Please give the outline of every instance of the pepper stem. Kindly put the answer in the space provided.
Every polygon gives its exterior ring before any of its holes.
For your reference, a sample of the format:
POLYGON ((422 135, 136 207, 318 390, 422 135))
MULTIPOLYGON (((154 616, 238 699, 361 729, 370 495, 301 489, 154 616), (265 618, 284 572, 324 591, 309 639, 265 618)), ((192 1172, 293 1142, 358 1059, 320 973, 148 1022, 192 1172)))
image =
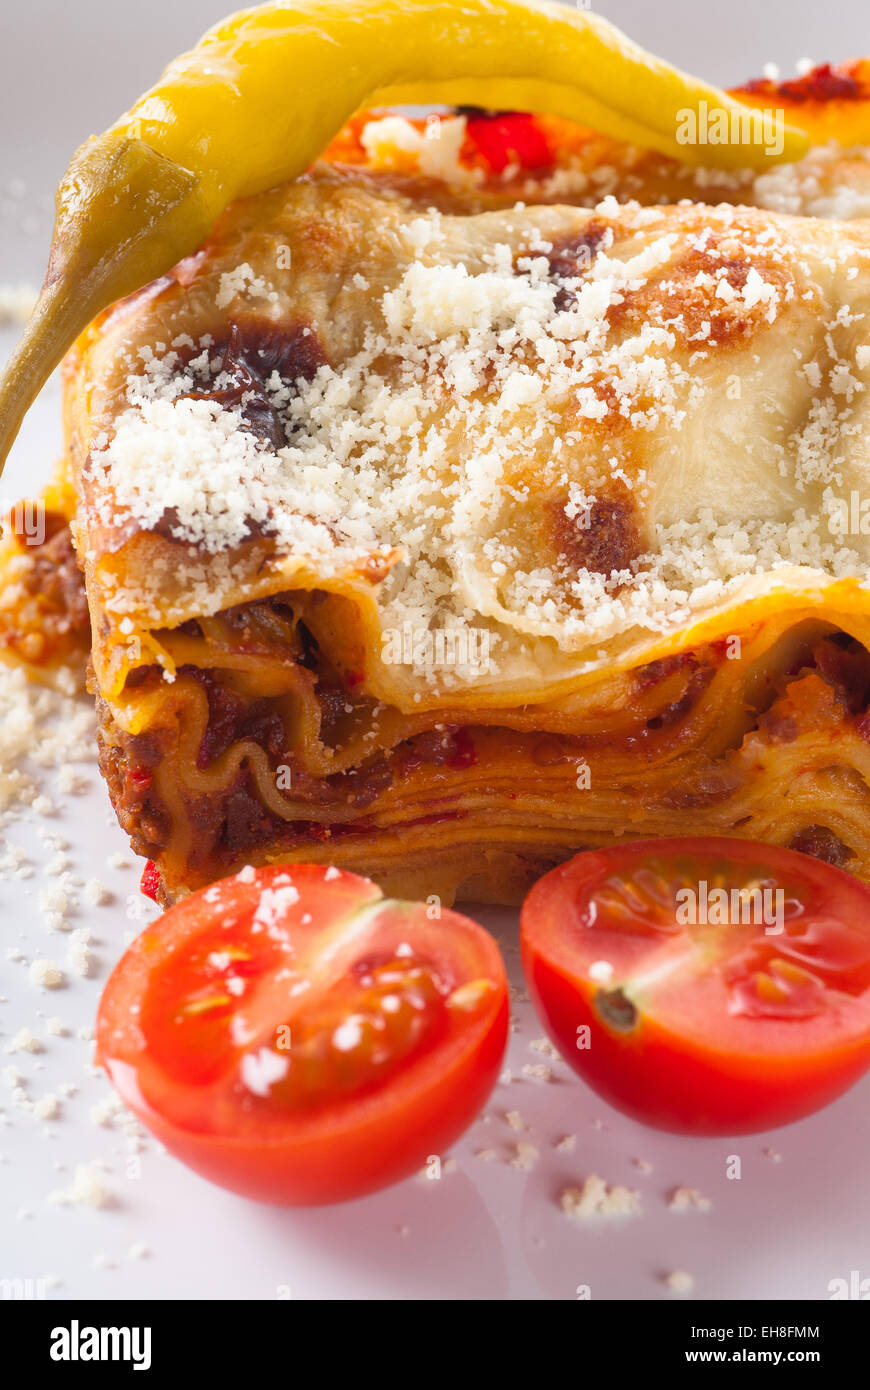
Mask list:
POLYGON ((53 241, 47 274, 35 309, 0 378, 0 474, 27 410, 71 343, 106 305, 131 293, 196 248, 209 228, 211 217, 202 206, 196 177, 154 150, 143 141, 115 130, 86 143, 75 157, 59 189, 53 241))

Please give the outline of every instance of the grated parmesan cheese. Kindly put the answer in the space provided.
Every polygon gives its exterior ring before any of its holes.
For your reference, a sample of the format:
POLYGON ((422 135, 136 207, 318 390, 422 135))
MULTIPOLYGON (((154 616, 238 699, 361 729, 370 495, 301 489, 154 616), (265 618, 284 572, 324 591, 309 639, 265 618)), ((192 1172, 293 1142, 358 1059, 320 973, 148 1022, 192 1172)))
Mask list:
POLYGON ((73 1180, 69 1188, 56 1190, 49 1194, 49 1201, 59 1205, 76 1206, 88 1206, 99 1210, 112 1204, 112 1196, 94 1165, 83 1164, 75 1166, 73 1180))
POLYGON ((621 1185, 609 1186, 599 1175, 591 1174, 583 1181, 582 1186, 564 1188, 560 1195, 559 1200, 562 1211, 569 1217, 580 1220, 595 1216, 612 1217, 621 1217, 640 1214, 640 1197, 637 1192, 621 1185))
POLYGON ((534 1145, 525 1141, 519 1141, 515 1144, 513 1155, 509 1160, 510 1166, 521 1171, 531 1171, 540 1156, 538 1148, 534 1145))
POLYGON ((29 967, 29 978, 42 989, 54 989, 62 987, 65 982, 64 974, 54 961, 44 959, 35 959, 29 967))
POLYGON ((32 1034, 28 1028, 23 1027, 12 1037, 4 1049, 7 1054, 12 1054, 19 1052, 39 1053, 43 1051, 42 1043, 32 1034))
POLYGON ((61 1108, 60 1102, 54 1094, 48 1093, 34 1103, 33 1112, 36 1117, 43 1120, 55 1119, 59 1116, 61 1108))
MULTIPOLYGON (((100 521, 151 529, 163 522, 175 538, 215 558, 227 555, 260 526, 280 553, 314 567, 324 585, 377 556, 390 561, 376 596, 383 629, 485 629, 498 647, 485 675, 471 663, 433 672, 415 657, 413 672, 434 686, 496 678, 510 661, 535 670, 554 652, 598 651, 624 633, 669 633, 755 579, 792 565, 835 578, 869 573, 864 549, 828 529, 848 451, 860 461, 862 360, 845 335, 862 315, 834 302, 843 280, 864 255, 858 242, 837 241, 828 263, 797 264, 799 251, 782 221, 727 206, 709 207, 693 232, 682 209, 663 211, 603 198, 593 213, 606 230, 593 260, 574 276, 554 278, 547 256, 566 221, 566 209, 544 208, 460 219, 435 212, 391 217, 394 203, 371 196, 364 208, 391 230, 391 264, 366 306, 357 346, 295 383, 273 375, 265 386, 287 441, 277 449, 242 427, 242 409, 185 395, 204 386, 220 390, 220 362, 211 360, 207 342, 183 370, 176 350, 144 349, 111 436, 95 442, 90 469, 100 521), (766 467, 753 469, 749 450, 742 482, 719 454, 706 474, 672 462, 717 442, 710 428, 717 317, 775 335, 782 352, 792 350, 787 322, 803 289, 813 302, 802 323, 818 322, 823 271, 834 316, 811 359, 792 367, 803 394, 788 410, 745 347, 728 352, 753 401, 722 411, 721 434, 749 429, 766 467), (623 569, 604 574, 541 556, 529 504, 536 470, 575 521, 599 497, 630 492, 649 523, 648 550, 623 569), (670 276, 689 253, 701 261, 691 291, 708 311, 690 362, 681 350, 688 290, 681 289, 673 315, 665 309, 670 276), (648 313, 622 330, 617 312, 630 298, 648 291, 648 313), (729 273, 728 253, 747 265, 742 280, 729 273), (644 453, 644 469, 631 462, 634 448, 644 453), (705 506, 713 483, 723 495, 705 506)), ((368 147, 448 148, 444 128, 436 140, 391 117, 367 126, 368 147)), ((246 261, 219 276, 218 307, 263 288, 246 261)), ((119 622, 148 596, 117 591, 105 600, 119 622)))
POLYGON ((706 1211, 711 1209, 713 1203, 696 1189, 684 1186, 673 1189, 669 1196, 668 1205, 671 1210, 681 1212, 692 1210, 706 1211))

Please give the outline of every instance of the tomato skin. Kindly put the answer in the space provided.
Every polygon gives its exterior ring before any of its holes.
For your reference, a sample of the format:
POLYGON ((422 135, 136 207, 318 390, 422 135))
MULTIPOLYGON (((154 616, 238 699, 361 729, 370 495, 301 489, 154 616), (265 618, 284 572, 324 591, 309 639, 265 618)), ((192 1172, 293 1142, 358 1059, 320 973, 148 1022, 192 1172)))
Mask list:
POLYGON ((870 1041, 796 1063, 791 1059, 753 1058, 711 1049, 687 1051, 684 1042, 647 1017, 630 1036, 613 1033, 603 1027, 592 1003, 596 985, 581 989, 575 979, 565 975, 524 943, 521 956, 532 1002, 550 1037, 568 1063, 607 1102, 638 1121, 666 1131, 703 1136, 753 1133, 793 1123, 833 1101, 864 1075, 870 1066, 870 1041), (590 1027, 591 1046, 583 1052, 576 1047, 578 1026, 590 1027))
MULTIPOLYGON (((388 904, 371 881, 343 872, 330 881, 325 866, 292 865, 292 878, 310 926, 294 926, 298 952, 317 946, 317 933, 356 913, 389 920, 389 911, 401 909, 400 925, 392 929, 394 939, 421 940, 425 949, 442 940, 443 959, 456 961, 460 979, 481 977, 490 983, 482 1003, 428 1053, 412 1058, 403 1071, 358 1097, 329 1098, 311 1113, 285 1112, 276 1104, 267 1126, 207 1127, 194 1085, 186 1089, 183 1073, 170 1077, 150 1053, 139 1022, 147 1016, 142 1004, 155 973, 197 939, 220 946, 222 924, 251 907, 252 888, 234 878, 221 883, 221 918, 205 900, 214 887, 184 900, 140 935, 115 968, 101 1000, 97 1029, 98 1057, 123 1100, 168 1150, 204 1177, 243 1196, 280 1205, 315 1205, 355 1199, 415 1173, 432 1153, 442 1153, 457 1140, 483 1107, 498 1077, 507 1040, 509 1012, 505 971, 496 943, 475 922, 443 909, 439 921, 427 923, 424 905, 388 904), (190 1095, 189 1119, 185 1111, 185 1095, 190 1095)), ((257 892, 288 873, 278 868, 257 871, 257 892)))
POLYGON ((194 1171, 218 1185, 252 1200, 283 1206, 318 1206, 357 1199, 410 1177, 423 1167, 430 1154, 444 1154, 475 1120, 491 1094, 501 1069, 508 1033, 508 1003, 505 997, 479 1050, 460 1059, 455 1067, 392 1115, 373 1106, 367 1122, 344 1134, 338 1128, 330 1135, 319 1132, 266 1145, 196 1134, 168 1123, 145 1102, 123 1064, 103 1062, 121 1098, 166 1148, 194 1171))
MULTIPOLYGON (((607 852, 590 852, 560 866, 537 883, 523 905, 521 928, 522 963, 532 1002, 552 1040, 566 1061, 607 1102, 640 1122, 668 1131, 705 1136, 752 1133, 793 1123, 835 1100, 870 1069, 870 1013, 864 1034, 817 1039, 802 1052, 798 1048, 754 1050, 729 1045, 727 1030, 712 1023, 706 1037, 687 1037, 656 1016, 654 1008, 640 1008, 635 1026, 626 1032, 605 1025, 594 1003, 601 986, 583 974, 582 962, 573 967, 568 951, 552 949, 553 933, 564 930, 568 905, 594 881, 607 852), (578 1047, 578 1029, 588 1028, 588 1047, 578 1047)), ((629 847, 640 854, 672 844, 699 855, 735 841, 697 840, 680 842, 643 842, 629 847)), ((848 876, 813 862, 812 875, 829 872, 847 880, 870 931, 870 892, 848 876)))

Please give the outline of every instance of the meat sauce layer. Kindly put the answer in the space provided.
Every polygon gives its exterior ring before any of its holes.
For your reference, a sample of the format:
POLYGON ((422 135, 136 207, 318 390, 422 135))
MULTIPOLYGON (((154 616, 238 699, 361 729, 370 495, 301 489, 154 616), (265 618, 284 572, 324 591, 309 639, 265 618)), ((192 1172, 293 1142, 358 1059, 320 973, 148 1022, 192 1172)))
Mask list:
MULTIPOLYGON (((226 686, 219 672, 187 667, 182 672, 202 686, 210 712, 197 754, 197 767, 203 772, 239 741, 250 741, 263 749, 273 769, 288 768, 290 795, 311 807, 311 819, 287 821, 262 803, 251 769, 243 762, 229 785, 211 794, 185 797, 185 811, 194 834, 191 868, 210 873, 265 844, 274 849, 369 832, 375 825, 363 814, 383 793, 423 766, 455 773, 482 764, 481 749, 494 731, 452 724, 418 734, 356 768, 326 777, 313 777, 293 764, 284 724, 274 701, 245 699, 226 686)), ((776 682, 769 707, 758 715, 755 735, 767 744, 788 743, 825 722, 849 723, 870 743, 870 653, 842 634, 819 642, 776 682)), ((118 815, 139 853, 158 859, 169 845, 170 819, 155 790, 155 771, 175 755, 174 732, 168 729, 134 737, 122 736, 113 726, 110 708, 101 702, 100 758, 118 815)), ((624 742, 627 748, 641 750, 645 743, 685 724, 713 677, 722 653, 712 647, 704 652, 682 654, 641 667, 635 676, 639 693, 660 688, 671 696, 624 742)), ((661 804, 684 811, 729 800, 742 780, 727 756, 701 770, 693 784, 681 784, 661 794, 661 804)), ((532 767, 576 766, 590 751, 593 741, 549 733, 531 736, 500 729, 497 736, 514 744, 532 767)), ((300 659, 315 672, 324 728, 334 727, 348 702, 361 699, 326 667, 319 669, 316 643, 302 642, 300 659)), ((812 823, 795 835, 791 847, 835 865, 846 866, 855 855, 828 826, 812 823)), ((161 677, 151 670, 137 673, 137 682, 144 685, 161 677)), ((464 812, 443 810, 426 819, 459 818, 464 812)), ((456 782, 447 775, 445 789, 456 782)))

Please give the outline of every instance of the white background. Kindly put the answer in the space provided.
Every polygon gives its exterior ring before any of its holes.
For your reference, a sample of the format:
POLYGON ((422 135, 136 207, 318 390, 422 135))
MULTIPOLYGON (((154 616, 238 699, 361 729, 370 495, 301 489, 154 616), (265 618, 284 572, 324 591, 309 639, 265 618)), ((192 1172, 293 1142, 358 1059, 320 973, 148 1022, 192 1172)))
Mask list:
MULTIPOLYGON (((287 1212, 259 1207, 209 1187, 148 1143, 141 1154, 141 1177, 128 1175, 129 1141, 122 1128, 96 1128, 89 1111, 109 1088, 85 1069, 90 1046, 74 1034, 91 1023, 103 982, 132 925, 125 913, 141 867, 109 868, 106 855, 126 848, 95 770, 89 770, 90 790, 68 802, 53 826, 68 839, 77 873, 106 881, 115 896, 109 905, 81 910, 72 924, 90 926, 96 937, 96 975, 45 996, 29 980, 25 962, 37 955, 64 959, 65 940, 46 926, 36 898, 47 882, 35 822, 12 828, 6 837, 29 850, 34 878, 0 882, 0 1064, 15 1063, 26 1076, 32 1100, 70 1080, 80 1087, 50 1124, 11 1104, 4 1085, 0 1090, 0 1278, 56 1276, 51 1297, 572 1299, 584 1283, 595 1298, 672 1298, 661 1277, 675 1268, 693 1273, 697 1298, 827 1298, 831 1279, 870 1275, 870 1078, 825 1113, 774 1135, 719 1141, 678 1139, 643 1129, 608 1109, 558 1062, 551 1083, 521 1076, 522 1065, 547 1061, 528 1047, 543 1032, 521 1000, 508 1064, 518 1079, 499 1087, 485 1115, 455 1152, 457 1168, 434 1183, 415 1179, 374 1198, 330 1210, 287 1212), (556 1201, 559 1190, 593 1172, 642 1192, 643 1215, 622 1222, 578 1225, 562 1216, 556 1201), (113 1205, 102 1211, 55 1206, 47 1194, 69 1184, 75 1163, 101 1162, 113 1205), (710 1212, 676 1215, 667 1207, 668 1190, 683 1183, 699 1188, 714 1203, 710 1212), (43 1039, 42 1054, 4 1057, 2 1049, 23 1024, 43 1039), (530 1173, 509 1165, 517 1139, 535 1144, 542 1156, 530 1173), (45 1016, 58 1014, 72 1031, 65 1039, 46 1036, 45 1016), (517 1134, 503 1120, 505 1110, 519 1110, 529 1131, 517 1134), (553 1142, 569 1132, 578 1136, 574 1153, 557 1152, 553 1142), (742 1179, 726 1180, 726 1163, 733 1154, 742 1160, 742 1179), (9 945, 21 949, 25 963, 5 960, 9 945), (129 1258, 134 1242, 149 1247, 145 1259, 129 1258), (496 1149, 493 1162, 474 1156, 480 1149, 496 1149), (653 1166, 647 1175, 632 1164, 638 1157, 653 1166)), ((3 282, 39 281, 47 250, 52 190, 75 145, 110 122, 174 55, 222 13, 210 0, 92 0, 18 5, 2 0, 0 59, 0 240, 3 282)), ((863 0, 831 6, 782 0, 740 0, 730 4, 612 0, 600 10, 647 47, 709 79, 727 84, 758 73, 772 59, 789 75, 800 57, 837 60, 870 48, 863 0)), ((40 483, 60 447, 59 393, 52 383, 28 422, 0 491, 4 497, 40 483)), ((501 933, 517 986, 514 914, 480 910, 476 916, 501 933)), ((0 332, 0 352, 6 353, 15 335, 0 332)))

